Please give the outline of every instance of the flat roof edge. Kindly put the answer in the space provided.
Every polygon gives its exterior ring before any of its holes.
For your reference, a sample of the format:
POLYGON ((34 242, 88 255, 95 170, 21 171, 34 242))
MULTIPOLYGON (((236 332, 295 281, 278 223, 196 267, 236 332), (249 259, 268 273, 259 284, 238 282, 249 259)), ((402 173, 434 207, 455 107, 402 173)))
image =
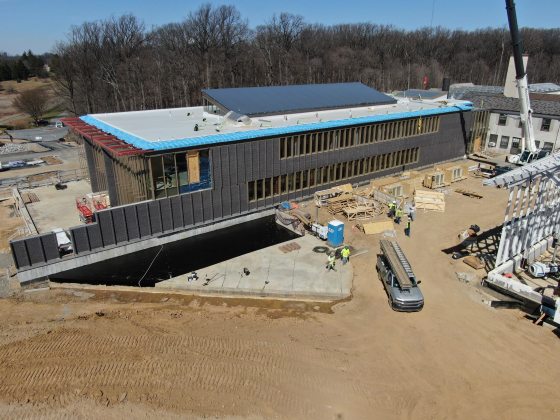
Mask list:
POLYGON ((159 141, 149 141, 115 127, 96 118, 91 115, 80 116, 81 120, 138 148, 151 151, 158 151, 205 146, 262 138, 282 136, 310 131, 334 129, 342 127, 364 125, 364 124, 409 118, 453 113, 465 111, 471 111, 473 107, 472 103, 466 101, 461 104, 430 109, 392 113, 355 118, 304 124, 285 127, 279 127, 205 136, 163 140, 159 141))

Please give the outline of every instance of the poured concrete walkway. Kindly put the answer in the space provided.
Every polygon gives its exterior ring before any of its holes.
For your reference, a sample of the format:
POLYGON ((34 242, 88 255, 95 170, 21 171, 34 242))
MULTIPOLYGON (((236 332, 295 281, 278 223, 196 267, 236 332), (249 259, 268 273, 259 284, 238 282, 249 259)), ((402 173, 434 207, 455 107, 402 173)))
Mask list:
POLYGON ((313 248, 317 246, 327 246, 324 242, 307 234, 301 238, 246 254, 197 271, 198 279, 189 282, 187 274, 157 283, 155 287, 162 289, 176 289, 230 295, 243 295, 328 300, 335 300, 348 297, 351 292, 353 272, 351 264, 342 265, 341 261, 337 260, 336 271, 326 271, 327 254, 314 252, 313 248), (294 243, 301 247, 285 253, 279 248, 294 243), (249 270, 249 275, 244 274, 244 268, 249 270))

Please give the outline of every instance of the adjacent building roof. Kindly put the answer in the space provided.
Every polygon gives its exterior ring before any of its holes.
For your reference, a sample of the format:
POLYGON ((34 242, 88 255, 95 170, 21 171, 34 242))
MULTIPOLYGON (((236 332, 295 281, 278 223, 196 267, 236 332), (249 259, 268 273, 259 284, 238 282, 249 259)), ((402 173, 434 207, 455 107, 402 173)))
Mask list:
POLYGON ((472 104, 465 101, 448 100, 440 102, 409 101, 404 99, 395 104, 346 109, 335 109, 312 112, 241 119, 232 121, 222 116, 204 112, 203 107, 195 107, 87 115, 80 117, 81 121, 142 150, 167 150, 200 147, 214 144, 282 136, 316 130, 326 130, 392 120, 445 114, 471 110, 472 104))
POLYGON ((437 89, 432 90, 432 89, 428 90, 414 89, 407 89, 409 90, 400 91, 395 93, 395 96, 408 98, 415 99, 420 99, 431 100, 438 99, 443 97, 447 97, 447 92, 437 89))
MULTIPOLYGON (((518 98, 511 98, 498 94, 467 93, 462 95, 462 99, 471 101, 475 107, 489 110, 520 113, 520 104, 518 98)), ((560 95, 540 94, 531 94, 530 96, 532 109, 534 114, 549 116, 560 116, 560 95)))
MULTIPOLYGON (((476 85, 469 83, 461 83, 459 84, 454 84, 450 86, 449 94, 449 98, 462 99, 466 98, 466 95, 477 93, 492 94, 503 94, 504 90, 504 86, 476 85)), ((537 83, 528 85, 530 93, 556 93, 560 92, 560 86, 553 83, 537 83)))
POLYGON ((560 92, 560 86, 554 83, 536 83, 534 84, 530 84, 529 87, 530 92, 539 93, 547 93, 560 92))
POLYGON ((212 89, 203 89, 203 94, 209 101, 228 111, 233 111, 241 115, 254 116, 286 114, 298 112, 304 112, 328 109, 333 109, 392 104, 396 103, 395 99, 361 83, 353 83, 317 84, 259 87, 212 89))

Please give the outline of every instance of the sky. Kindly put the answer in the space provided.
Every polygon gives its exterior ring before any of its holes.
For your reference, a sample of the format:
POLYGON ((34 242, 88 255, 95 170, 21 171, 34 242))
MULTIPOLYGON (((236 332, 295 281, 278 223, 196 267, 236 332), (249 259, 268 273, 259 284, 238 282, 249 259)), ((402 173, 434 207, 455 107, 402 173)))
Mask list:
MULTIPOLYGON (((504 0, 353 0, 222 0, 224 1, 208 1, 214 5, 229 4, 235 5, 252 28, 269 20, 272 15, 287 12, 303 16, 307 23, 337 24, 342 23, 372 22, 379 24, 389 24, 408 30, 421 27, 440 26, 452 29, 473 29, 491 27, 508 27, 504 0)), ((50 52, 56 42, 64 40, 71 26, 88 21, 103 19, 131 12, 144 21, 148 28, 172 22, 180 21, 206 1, 174 0, 0 0, 0 52, 19 54, 29 49, 36 53, 50 52)), ((559 26, 560 0, 516 0, 519 27, 555 28, 559 26)))

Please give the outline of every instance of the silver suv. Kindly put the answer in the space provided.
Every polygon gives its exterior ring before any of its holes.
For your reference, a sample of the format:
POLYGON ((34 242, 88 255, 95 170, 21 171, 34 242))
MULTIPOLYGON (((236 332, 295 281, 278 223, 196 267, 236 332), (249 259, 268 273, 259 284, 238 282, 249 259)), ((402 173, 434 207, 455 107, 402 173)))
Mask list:
POLYGON ((418 286, 421 283, 416 278, 402 250, 396 242, 388 240, 380 240, 382 254, 377 255, 377 260, 376 269, 389 297, 389 303, 394 310, 411 312, 422 310, 424 303, 424 298, 418 286))

